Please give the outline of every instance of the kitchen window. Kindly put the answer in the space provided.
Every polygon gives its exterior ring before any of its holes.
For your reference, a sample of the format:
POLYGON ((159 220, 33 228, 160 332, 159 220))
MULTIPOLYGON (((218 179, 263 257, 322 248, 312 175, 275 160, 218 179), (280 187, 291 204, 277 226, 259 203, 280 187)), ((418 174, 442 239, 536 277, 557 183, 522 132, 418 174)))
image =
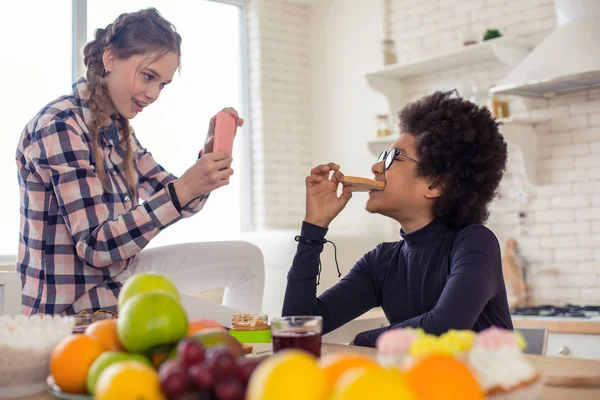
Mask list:
POLYGON ((61 7, 55 2, 37 2, 21 1, 2 5, 3 17, 0 26, 0 36, 2 40, 2 50, 0 54, 0 75, 3 79, 0 100, 0 108, 2 115, 2 133, 0 137, 0 178, 2 185, 0 200, 0 254, 15 255, 18 247, 20 212, 20 197, 15 155, 20 135, 31 118, 46 104, 52 100, 71 91, 71 72, 72 54, 70 45, 72 37, 70 7, 61 7))

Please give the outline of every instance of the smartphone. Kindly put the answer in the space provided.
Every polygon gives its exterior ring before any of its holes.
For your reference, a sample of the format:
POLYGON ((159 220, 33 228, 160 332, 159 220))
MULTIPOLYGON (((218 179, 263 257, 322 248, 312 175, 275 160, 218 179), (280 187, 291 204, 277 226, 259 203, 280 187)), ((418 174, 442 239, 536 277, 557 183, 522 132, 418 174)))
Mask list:
POLYGON ((217 113, 215 120, 215 126, 214 141, 213 152, 229 152, 230 156, 232 154, 233 142, 237 128, 235 118, 226 112, 221 111, 217 113))

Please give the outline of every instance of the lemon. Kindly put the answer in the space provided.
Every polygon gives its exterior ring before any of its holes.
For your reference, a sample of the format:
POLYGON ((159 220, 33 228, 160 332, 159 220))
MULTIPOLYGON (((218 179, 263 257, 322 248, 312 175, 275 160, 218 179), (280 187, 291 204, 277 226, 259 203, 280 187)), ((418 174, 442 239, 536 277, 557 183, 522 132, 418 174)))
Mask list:
POLYGON ((96 384, 94 400, 138 400, 142 399, 147 400, 166 400, 161 388, 158 376, 155 370, 148 366, 138 361, 125 361, 115 363, 107 367, 100 375, 96 384))
POLYGON ((404 374, 400 371, 394 368, 387 369, 381 368, 371 368, 359 367, 350 370, 343 374, 335 386, 333 392, 332 400, 374 400, 387 399, 410 400, 417 400, 416 396, 406 381, 404 374))
POLYGON ((95 386, 98 379, 102 372, 109 366, 115 363, 126 361, 137 361, 152 367, 152 365, 147 357, 143 355, 114 351, 108 351, 99 356, 90 367, 87 375, 86 386, 89 393, 93 394, 95 391, 95 386))
POLYGON ((315 356, 301 350, 290 349, 281 351, 261 363, 253 373, 248 386, 246 400, 324 400, 328 392, 327 380, 324 372, 318 367, 315 356))
POLYGON ((380 368, 380 366, 372 359, 365 355, 350 353, 332 353, 322 356, 318 363, 319 367, 323 370, 330 385, 333 386, 342 375, 348 370, 359 367, 370 368, 380 368))

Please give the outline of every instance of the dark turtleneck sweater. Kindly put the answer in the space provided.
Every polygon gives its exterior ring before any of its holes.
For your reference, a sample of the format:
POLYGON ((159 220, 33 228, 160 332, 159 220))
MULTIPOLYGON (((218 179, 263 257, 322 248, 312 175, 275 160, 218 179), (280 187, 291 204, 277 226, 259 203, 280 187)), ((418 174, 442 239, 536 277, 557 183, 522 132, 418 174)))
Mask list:
MULTIPOLYGON (((323 317, 323 334, 332 331, 373 308, 381 306, 391 326, 360 333, 355 338, 354 345, 375 347, 377 337, 386 330, 406 327, 423 328, 426 332, 439 335, 450 329, 469 329, 477 332, 491 326, 512 329, 512 325, 502 271, 500 249, 496 236, 483 225, 471 225, 461 229, 453 229, 436 219, 421 229, 407 234, 401 231, 402 241, 383 243, 363 256, 339 282, 320 296, 316 297, 316 279, 318 274, 319 258, 324 245, 299 243, 288 277, 282 315, 318 315, 323 317)), ((310 239, 321 240, 326 236, 327 229, 304 222, 300 234, 310 239)))

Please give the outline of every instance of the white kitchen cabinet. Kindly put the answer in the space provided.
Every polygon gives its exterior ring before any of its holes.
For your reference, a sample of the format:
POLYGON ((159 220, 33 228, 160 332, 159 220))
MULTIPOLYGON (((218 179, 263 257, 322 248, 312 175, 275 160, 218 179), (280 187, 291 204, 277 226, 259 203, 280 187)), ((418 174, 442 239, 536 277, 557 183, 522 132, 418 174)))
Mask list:
POLYGON ((561 333, 553 332, 549 332, 548 334, 546 355, 552 357, 565 357, 587 359, 596 359, 600 360, 600 335, 590 334, 561 333))

